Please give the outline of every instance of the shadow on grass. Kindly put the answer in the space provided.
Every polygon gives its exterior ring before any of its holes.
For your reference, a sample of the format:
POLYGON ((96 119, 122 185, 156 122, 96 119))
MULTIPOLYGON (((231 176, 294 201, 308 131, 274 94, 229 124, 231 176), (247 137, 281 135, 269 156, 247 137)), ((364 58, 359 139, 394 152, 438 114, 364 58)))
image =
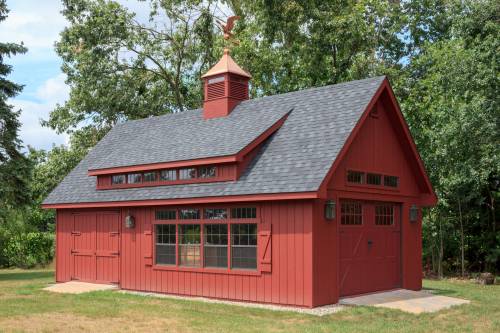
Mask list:
POLYGON ((425 287, 423 290, 431 292, 433 295, 450 296, 456 295, 458 294, 456 290, 442 289, 439 288, 425 287))
POLYGON ((0 271, 0 281, 7 281, 24 280, 39 279, 46 278, 50 278, 54 276, 54 273, 51 271, 35 271, 29 272, 31 271, 20 272, 12 271, 14 272, 4 271, 0 271))

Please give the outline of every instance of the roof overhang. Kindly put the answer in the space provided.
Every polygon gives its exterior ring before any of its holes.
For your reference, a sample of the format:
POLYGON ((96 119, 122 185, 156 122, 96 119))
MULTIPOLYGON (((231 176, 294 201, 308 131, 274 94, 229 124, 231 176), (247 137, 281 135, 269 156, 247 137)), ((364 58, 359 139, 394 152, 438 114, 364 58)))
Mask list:
POLYGON ((42 208, 47 209, 65 209, 88 208, 122 207, 151 206, 162 206, 173 205, 196 204, 213 203, 250 202, 269 201, 284 200, 300 200, 315 199, 319 198, 318 192, 298 192, 296 193, 279 193, 247 195, 221 196, 193 198, 172 199, 150 200, 100 202, 70 203, 42 204, 42 208))

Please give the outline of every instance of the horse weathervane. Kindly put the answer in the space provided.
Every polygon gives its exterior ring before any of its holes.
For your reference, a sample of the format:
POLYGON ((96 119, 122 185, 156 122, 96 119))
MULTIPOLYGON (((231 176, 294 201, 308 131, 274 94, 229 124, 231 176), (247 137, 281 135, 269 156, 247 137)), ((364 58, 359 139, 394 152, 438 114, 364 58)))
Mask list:
POLYGON ((235 21, 241 18, 240 16, 229 16, 225 25, 222 21, 218 21, 218 23, 221 27, 223 31, 224 35, 224 40, 228 43, 230 42, 236 45, 239 45, 239 41, 233 38, 234 34, 232 32, 233 27, 234 29, 234 25, 235 21))

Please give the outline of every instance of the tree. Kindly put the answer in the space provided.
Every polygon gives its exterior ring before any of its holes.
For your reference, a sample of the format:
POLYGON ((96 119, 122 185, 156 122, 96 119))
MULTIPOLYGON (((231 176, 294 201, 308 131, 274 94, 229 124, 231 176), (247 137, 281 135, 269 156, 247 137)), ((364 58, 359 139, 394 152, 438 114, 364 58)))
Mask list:
POLYGON ((359 1, 317 0, 282 0, 278 1, 229 1, 234 12, 243 17, 243 24, 236 27, 243 43, 234 52, 244 67, 251 69, 254 96, 280 93, 363 78, 376 75, 392 73, 400 68, 399 61, 403 55, 404 43, 397 35, 403 27, 402 6, 394 1, 377 1, 367 0, 359 1))
MULTIPOLYGON (((500 30, 498 25, 499 5, 493 1, 473 2, 465 2, 460 12, 456 13, 449 33, 451 38, 423 44, 419 54, 413 58, 399 84, 402 105, 439 197, 439 215, 443 220, 437 222, 449 224, 446 244, 449 249, 457 248, 459 252, 452 257, 457 258, 463 275, 465 273, 467 256, 478 265, 475 269, 494 268, 498 263, 498 257, 489 263, 484 260, 498 249, 494 198, 498 196, 499 186, 493 180, 498 179, 500 172, 500 107, 498 103, 499 73, 500 30), (488 204, 492 212, 489 218, 482 213, 488 204), (453 243, 459 244, 454 248, 453 243)), ((427 220, 430 224, 437 220, 427 220)))
POLYGON ((151 10, 148 22, 141 22, 125 7, 114 1, 96 0, 65 0, 63 13, 70 25, 61 34, 56 50, 63 61, 62 71, 67 75, 67 83, 72 87, 69 100, 63 105, 56 107, 45 124, 61 132, 71 132, 84 122, 86 126, 78 131, 97 129, 100 137, 119 121, 142 118, 196 107, 200 105, 202 96, 199 78, 204 71, 217 60, 213 55, 215 46, 213 12, 217 10, 217 4, 211 1, 203 2, 194 0, 182 1, 171 1, 149 0, 151 10))
MULTIPOLYGON (((5 58, 24 53, 28 50, 22 44, 8 43, 0 43, 0 185, 0 220, 10 207, 26 204, 29 198, 28 195, 27 186, 30 169, 30 163, 21 152, 21 142, 18 137, 18 133, 20 125, 19 118, 20 111, 14 111, 12 106, 8 104, 8 98, 12 98, 22 91, 22 86, 8 80, 7 77, 12 71, 12 66, 5 63, 5 58)), ((0 0, 0 22, 6 19, 8 12, 5 0, 0 0)))

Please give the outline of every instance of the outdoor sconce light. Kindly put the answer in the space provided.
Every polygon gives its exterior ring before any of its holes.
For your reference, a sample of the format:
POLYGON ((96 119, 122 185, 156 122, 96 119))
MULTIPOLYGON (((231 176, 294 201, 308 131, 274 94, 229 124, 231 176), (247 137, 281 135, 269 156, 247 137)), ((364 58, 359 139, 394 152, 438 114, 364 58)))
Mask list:
POLYGON ((131 229, 135 227, 135 218, 133 216, 129 215, 128 214, 125 218, 125 226, 127 229, 131 229))
POLYGON ((336 202, 332 200, 327 200, 325 203, 325 219, 328 220, 334 220, 336 217, 336 202))
POLYGON ((413 222, 417 222, 418 218, 418 207, 414 204, 410 207, 409 214, 410 222, 415 223, 413 222))

